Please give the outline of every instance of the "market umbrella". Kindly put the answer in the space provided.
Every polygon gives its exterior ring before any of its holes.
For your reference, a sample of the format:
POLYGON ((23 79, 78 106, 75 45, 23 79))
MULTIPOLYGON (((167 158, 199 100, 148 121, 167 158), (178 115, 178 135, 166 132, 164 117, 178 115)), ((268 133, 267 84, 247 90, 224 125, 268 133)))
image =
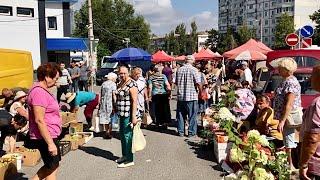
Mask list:
POLYGON ((118 51, 111 56, 110 61, 113 62, 122 62, 139 61, 151 61, 151 55, 147 52, 142 49, 138 48, 134 48, 130 47, 131 48, 125 48, 118 51))
POLYGON ((236 54, 230 57, 230 59, 239 60, 266 60, 267 58, 267 56, 262 53, 258 51, 253 51, 247 50, 245 51, 244 51, 238 54, 236 54))
POLYGON ((221 58, 219 57, 211 51, 210 53, 207 49, 202 49, 197 53, 193 54, 193 56, 194 56, 196 60, 214 60, 218 58, 221 58))
POLYGON ((166 53, 162 50, 159 50, 159 51, 152 55, 152 62, 158 63, 161 62, 169 62, 174 60, 174 57, 171 56, 166 53))
POLYGON ((177 61, 184 61, 186 57, 185 55, 181 55, 183 56, 179 56, 174 59, 177 61))

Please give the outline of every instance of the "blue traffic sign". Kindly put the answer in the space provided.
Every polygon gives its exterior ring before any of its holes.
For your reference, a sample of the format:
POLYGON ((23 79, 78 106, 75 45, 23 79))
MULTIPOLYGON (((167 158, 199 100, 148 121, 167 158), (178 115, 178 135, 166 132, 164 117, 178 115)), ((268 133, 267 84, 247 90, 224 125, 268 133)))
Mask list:
POLYGON ((300 30, 300 33, 302 36, 307 38, 310 37, 314 34, 314 30, 312 26, 308 25, 303 26, 300 30))

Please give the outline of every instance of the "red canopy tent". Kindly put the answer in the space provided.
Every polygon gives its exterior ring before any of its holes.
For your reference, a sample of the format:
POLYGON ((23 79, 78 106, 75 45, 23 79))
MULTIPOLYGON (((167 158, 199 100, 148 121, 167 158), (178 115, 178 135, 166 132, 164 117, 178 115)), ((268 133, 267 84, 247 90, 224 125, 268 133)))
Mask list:
POLYGON ((235 57, 241 53, 245 51, 256 51, 261 53, 265 55, 272 50, 261 42, 257 42, 256 40, 252 39, 249 40, 249 41, 242 45, 236 48, 231 50, 224 53, 223 52, 223 57, 227 58, 228 59, 232 59, 232 57, 235 57))
POLYGON ((170 56, 163 51, 161 50, 159 50, 159 51, 152 55, 152 62, 158 63, 163 62, 169 62, 174 60, 174 57, 170 56))
POLYGON ((212 50, 206 49, 201 49, 198 53, 194 53, 193 56, 194 56, 196 60, 213 60, 218 59, 223 57, 221 56, 219 56, 211 51, 212 50))
POLYGON ((177 61, 184 61, 186 57, 185 55, 181 55, 183 56, 179 56, 174 59, 177 61))

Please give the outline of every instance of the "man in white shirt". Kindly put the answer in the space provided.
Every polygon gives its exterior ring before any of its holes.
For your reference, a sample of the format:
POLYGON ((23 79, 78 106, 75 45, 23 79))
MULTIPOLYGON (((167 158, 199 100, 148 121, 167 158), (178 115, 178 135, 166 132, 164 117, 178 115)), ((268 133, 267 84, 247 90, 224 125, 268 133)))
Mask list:
POLYGON ((251 86, 252 84, 253 79, 251 70, 250 70, 247 62, 245 61, 244 61, 240 64, 242 64, 242 68, 243 72, 240 78, 241 82, 247 81, 247 83, 248 81, 251 86))
POLYGON ((60 64, 61 73, 62 73, 58 80, 57 81, 57 99, 59 103, 60 101, 60 99, 62 94, 66 94, 67 93, 69 88, 69 84, 73 83, 72 82, 71 77, 67 69, 65 69, 65 65, 62 61, 60 64))

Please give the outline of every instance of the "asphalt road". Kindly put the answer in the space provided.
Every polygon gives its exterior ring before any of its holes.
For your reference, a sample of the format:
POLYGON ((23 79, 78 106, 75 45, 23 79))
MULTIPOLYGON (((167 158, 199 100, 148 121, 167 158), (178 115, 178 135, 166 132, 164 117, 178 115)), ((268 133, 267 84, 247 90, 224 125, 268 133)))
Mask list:
MULTIPOLYGON (((214 162, 213 149, 204 148, 198 144, 200 139, 195 138, 191 139, 176 136, 176 127, 171 127, 165 131, 159 131, 152 127, 147 130, 143 130, 148 144, 144 150, 135 154, 135 166, 123 169, 118 168, 114 160, 121 156, 121 145, 120 141, 117 137, 110 140, 106 140, 101 137, 95 137, 80 149, 75 151, 71 151, 66 155, 62 157, 61 165, 58 174, 58 179, 65 180, 75 179, 80 180, 94 179, 98 180, 102 179, 123 180, 131 179, 132 180, 152 179, 172 180, 170 179, 187 180, 193 180, 222 179, 220 176, 221 172, 217 171, 217 163, 214 162)), ((20 172, 21 179, 30 178, 41 167, 42 163, 34 167, 24 167, 20 172)), ((172 100, 171 105, 172 113, 172 117, 175 117, 175 109, 176 102, 172 100)), ((84 119, 80 115, 79 119, 84 119)))

